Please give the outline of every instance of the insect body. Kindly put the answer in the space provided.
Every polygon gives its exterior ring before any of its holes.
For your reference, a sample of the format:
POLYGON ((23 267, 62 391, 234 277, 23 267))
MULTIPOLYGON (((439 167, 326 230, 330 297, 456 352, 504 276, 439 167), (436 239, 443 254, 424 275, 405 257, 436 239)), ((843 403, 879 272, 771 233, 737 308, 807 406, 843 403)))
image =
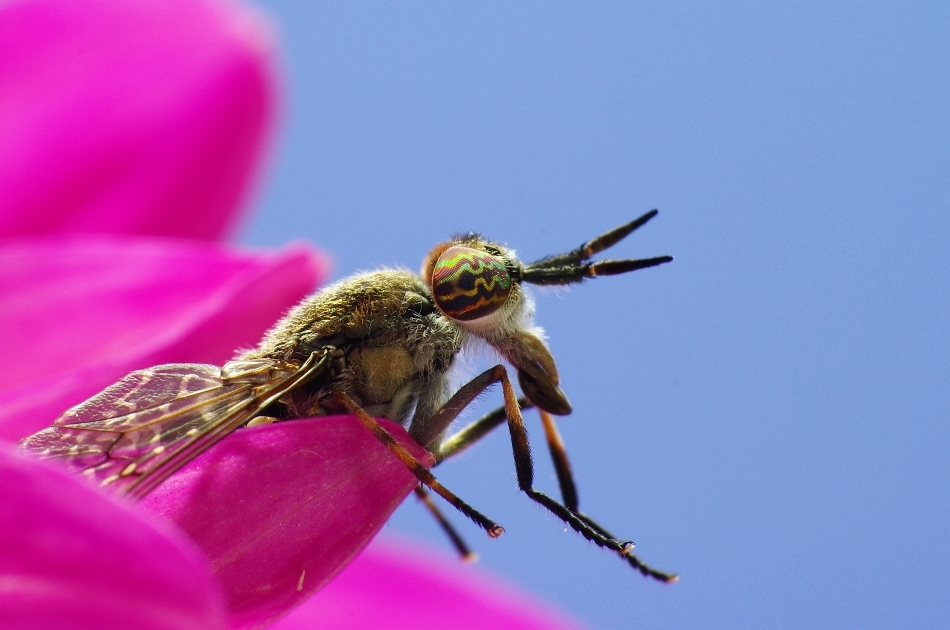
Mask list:
MULTIPOLYGON (((551 415, 567 415, 572 409, 561 388, 555 362, 531 320, 533 311, 522 284, 565 285, 602 275, 614 275, 670 262, 670 256, 636 260, 586 262, 592 255, 614 244, 657 215, 655 210, 565 253, 524 266, 511 251, 476 234, 459 235, 435 247, 424 261, 421 276, 404 270, 380 270, 349 277, 305 299, 270 330, 259 346, 221 367, 177 363, 134 372, 89 400, 65 412, 51 427, 27 438, 20 445, 45 457, 63 458, 69 466, 129 495, 143 497, 178 469, 236 429, 247 425, 342 413, 355 415, 429 488, 440 495, 494 537, 504 530, 452 493, 373 419, 381 416, 403 424, 415 441, 435 455, 437 463, 461 451, 507 420, 511 436, 519 488, 590 541, 618 553, 641 573, 668 582, 676 577, 647 567, 631 554, 632 543, 618 539, 580 512, 568 461, 551 415), (530 448, 520 409, 534 406, 539 410, 562 490, 563 504, 534 489, 530 448), (487 343, 514 367, 525 398, 519 400, 504 365, 493 366, 451 394, 445 376, 465 342, 487 343), (504 406, 449 437, 445 434, 460 412, 495 382, 502 385, 504 406)), ((419 486, 417 491, 453 538, 459 539, 419 486)))

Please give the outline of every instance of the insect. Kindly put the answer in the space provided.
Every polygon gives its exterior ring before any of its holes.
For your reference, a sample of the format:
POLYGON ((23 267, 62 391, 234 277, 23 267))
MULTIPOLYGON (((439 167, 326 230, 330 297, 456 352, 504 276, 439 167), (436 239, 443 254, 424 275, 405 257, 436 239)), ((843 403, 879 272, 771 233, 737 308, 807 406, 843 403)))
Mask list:
POLYGON ((577 493, 568 459, 552 416, 571 413, 571 406, 560 388, 556 363, 532 322, 533 307, 522 285, 568 285, 599 276, 614 275, 668 263, 672 256, 590 262, 591 256, 614 245, 657 215, 655 209, 572 250, 524 266, 510 249, 474 233, 459 235, 435 247, 424 260, 421 275, 404 270, 385 269, 354 275, 314 294, 295 307, 268 332, 260 345, 224 365, 170 364, 133 372, 96 396, 65 412, 48 428, 24 439, 20 446, 44 457, 63 459, 68 466, 135 498, 143 497, 187 463, 234 431, 250 425, 341 413, 353 415, 414 473, 420 483, 417 492, 464 555, 468 548, 432 502, 426 488, 434 491, 495 538, 503 529, 446 488, 373 418, 384 417, 401 423, 415 441, 433 454, 438 464, 462 451, 505 422, 510 430, 519 489, 588 540, 619 555, 642 574, 666 582, 677 577, 649 567, 631 553, 633 543, 618 539, 579 510, 577 493), (466 342, 488 343, 515 369, 524 397, 518 398, 505 365, 495 365, 450 394, 446 374, 466 342), (561 503, 535 489, 529 442, 521 411, 534 406, 539 411, 563 497, 561 503), (451 423, 479 394, 500 382, 505 405, 446 438, 451 423))

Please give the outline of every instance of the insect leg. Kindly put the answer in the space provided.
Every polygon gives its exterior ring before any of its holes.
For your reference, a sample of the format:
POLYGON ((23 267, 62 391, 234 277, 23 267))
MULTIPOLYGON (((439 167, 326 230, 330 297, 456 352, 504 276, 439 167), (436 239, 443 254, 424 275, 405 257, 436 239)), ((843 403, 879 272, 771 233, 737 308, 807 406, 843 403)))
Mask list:
MULTIPOLYGON (((528 437, 520 411, 518 400, 504 365, 497 365, 477 376, 461 388, 433 418, 439 418, 441 422, 428 424, 447 426, 459 412, 487 388, 498 381, 502 383, 504 400, 504 413, 509 427, 519 488, 533 500, 543 506, 587 539, 602 547, 625 554, 634 546, 632 542, 618 540, 605 536, 589 526, 569 509, 543 493, 533 488, 533 468, 528 437)), ((478 422, 470 426, 469 439, 463 438, 456 442, 452 452, 456 453, 489 431, 495 425, 494 414, 489 414, 482 425, 478 422)), ((440 451, 436 454, 437 460, 444 459, 444 454, 440 451)))
MULTIPOLYGON (((561 491, 564 507, 572 512, 591 529, 606 538, 616 539, 616 537, 589 517, 579 511, 578 495, 566 449, 551 415, 539 409, 546 439, 561 491)), ((444 441, 437 455, 439 463, 461 452, 479 440, 505 421, 506 417, 505 407, 503 406, 490 412, 459 431, 444 441)), ((623 557, 627 563, 644 575, 665 582, 673 582, 678 579, 676 575, 659 571, 643 563, 633 554, 628 552, 623 557)), ((517 401, 521 411, 535 406, 527 398, 519 398, 517 401)))
POLYGON ((533 488, 533 472, 528 435, 519 409, 515 392, 504 367, 500 365, 492 369, 502 384, 505 401, 505 407, 514 455, 517 476, 520 489, 536 502, 543 506, 590 541, 602 547, 616 551, 625 556, 634 546, 631 541, 622 541, 606 536, 592 528, 572 511, 543 493, 533 488))
MULTIPOLYGON (((443 461, 458 454, 481 439, 490 432, 506 421, 505 407, 501 406, 473 422, 442 442, 437 454, 437 465, 443 461)), ((533 408, 534 404, 525 397, 520 397, 517 402, 521 410, 533 408)))
POLYGON ((343 405, 360 420, 363 425, 407 467, 420 481, 442 497, 486 531, 490 537, 495 538, 499 536, 504 532, 503 528, 477 511, 441 484, 429 470, 392 437, 393 436, 345 393, 341 390, 335 390, 329 395, 343 405))
MULTIPOLYGON (((505 421, 505 410, 502 406, 469 425, 441 444, 438 451, 436 466, 445 459, 457 454, 476 442, 505 421)), ((477 556, 468 547, 446 518, 438 509, 422 486, 418 486, 415 491, 418 496, 436 519, 457 550, 464 560, 469 561, 474 560, 477 556)), ((534 404, 525 398, 520 398, 518 402, 522 409, 529 408, 534 404)))
MULTIPOLYGON (((562 440, 552 417, 546 412, 539 409, 548 446, 558 479, 564 505, 568 510, 578 512, 578 497, 569 460, 562 440)), ((439 463, 461 452, 482 438, 506 420, 505 407, 503 406, 494 410, 462 429, 444 441, 439 451, 439 463)), ((522 411, 534 407, 533 402, 521 396, 517 402, 522 411)))
MULTIPOLYGON (((564 445, 553 419, 548 413, 539 409, 546 438, 559 483, 564 505, 571 511, 578 512, 578 498, 571 468, 564 445)), ((506 420, 505 407, 503 406, 494 410, 460 430, 452 436, 444 441, 439 451, 439 463, 461 452, 482 438, 506 420)), ((533 402, 521 396, 517 402, 522 411, 534 407, 533 402)))
MULTIPOLYGON (((589 517, 579 511, 578 497, 569 460, 564 445, 552 416, 546 412, 539 409, 540 414, 546 437, 565 506, 574 513, 593 530, 608 538, 615 538, 612 534, 589 517)), ((643 563, 633 553, 627 553, 623 557, 629 565, 645 576, 651 577, 663 582, 674 582, 679 579, 676 575, 659 571, 643 563)))
MULTIPOLYGON (((435 465, 447 458, 457 454, 468 447, 505 422, 505 408, 502 406, 469 425, 441 444, 438 451, 439 458, 435 465)), ((415 492, 439 523, 463 559, 467 561, 474 560, 477 556, 471 552, 461 537, 454 529, 444 515, 439 512, 436 506, 422 486, 418 486, 415 492)), ((525 398, 519 398, 518 402, 522 409, 530 408, 534 404, 525 398)), ((448 421, 454 420, 454 414, 448 421)))
POLYGON ((467 562, 471 562, 477 560, 477 554, 473 553, 459 534, 444 515, 432 499, 430 495, 423 485, 418 485, 414 491, 416 495, 423 503, 449 538, 463 560, 467 562))
MULTIPOLYGON (((539 408, 539 412, 544 430, 547 443, 561 491, 562 497, 565 507, 584 518, 579 512, 579 500, 572 470, 563 441, 551 415, 539 408)), ((588 521, 588 525, 610 538, 614 537, 606 533, 594 523, 588 521)))

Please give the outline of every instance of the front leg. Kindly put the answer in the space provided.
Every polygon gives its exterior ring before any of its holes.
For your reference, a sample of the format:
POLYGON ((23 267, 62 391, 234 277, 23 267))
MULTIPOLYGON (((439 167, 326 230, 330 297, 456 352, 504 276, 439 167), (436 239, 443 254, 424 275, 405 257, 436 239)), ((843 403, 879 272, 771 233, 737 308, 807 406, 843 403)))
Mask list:
MULTIPOLYGON (((533 488, 533 466, 528 437, 515 392, 504 366, 496 365, 465 384, 425 425, 427 430, 421 435, 412 435, 421 444, 427 444, 444 431, 464 408, 489 387, 498 382, 502 384, 504 400, 504 416, 507 420, 510 434, 519 488, 533 500, 543 506, 583 536, 598 545, 626 555, 633 546, 631 542, 618 540, 603 534, 587 524, 582 517, 543 493, 533 488)), ((490 419, 471 431, 468 438, 462 437, 461 446, 454 449, 453 453, 473 442, 493 428, 494 419, 490 419)), ((437 460, 444 459, 445 453, 438 447, 435 452, 437 460)))
MULTIPOLYGON (((553 417, 545 411, 539 409, 547 443, 561 491, 564 506, 591 528, 607 538, 615 538, 611 533, 579 510, 578 494, 567 452, 553 417)), ((437 464, 461 452, 482 438, 506 420, 505 407, 500 407, 465 427, 444 441, 436 453, 437 464)), ((627 553, 622 557, 630 566, 642 574, 664 582, 676 582, 677 575, 655 569, 644 563, 632 553, 627 553)), ((517 402, 521 410, 532 408, 534 404, 525 398, 519 398, 517 402)))
MULTIPOLYGON (((539 410, 551 456, 562 493, 563 500, 566 506, 592 529, 609 538, 613 538, 612 534, 579 510, 578 496, 570 464, 564 444, 552 416, 543 410, 539 410)), ((669 583, 677 581, 678 577, 674 574, 657 570, 644 563, 632 553, 628 553, 623 557, 629 565, 645 576, 651 577, 659 581, 669 583)))

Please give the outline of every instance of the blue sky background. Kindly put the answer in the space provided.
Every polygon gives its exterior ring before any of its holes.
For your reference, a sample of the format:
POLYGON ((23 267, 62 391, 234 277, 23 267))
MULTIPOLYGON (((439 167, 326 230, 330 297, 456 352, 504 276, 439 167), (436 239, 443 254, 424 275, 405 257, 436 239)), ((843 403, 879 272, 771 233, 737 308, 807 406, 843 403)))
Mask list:
MULTIPOLYGON (((515 247, 527 260, 562 251, 657 206, 661 215, 615 250, 615 256, 676 255, 672 265, 538 295, 538 321, 546 329, 575 413, 560 422, 577 473, 583 508, 616 532, 634 539, 642 559, 683 576, 674 587, 648 581, 564 528, 517 491, 508 438, 501 432, 437 472, 447 485, 507 528, 506 536, 493 542, 455 513, 451 517, 482 556, 482 565, 543 595, 598 629, 655 626, 694 628, 929 628, 950 626, 950 7, 945 3, 800 3, 785 7, 755 3, 316 4, 288 1, 263 2, 279 27, 286 52, 289 113, 271 174, 240 241, 270 247, 304 237, 333 254, 337 277, 379 265, 417 266, 430 247, 453 232, 474 229, 515 247)), ((391 527, 443 545, 442 535, 412 499, 396 514, 391 527)), ((539 488, 557 490, 536 418, 532 415, 539 488)), ((483 412, 501 401, 494 392, 481 402, 483 412)))

